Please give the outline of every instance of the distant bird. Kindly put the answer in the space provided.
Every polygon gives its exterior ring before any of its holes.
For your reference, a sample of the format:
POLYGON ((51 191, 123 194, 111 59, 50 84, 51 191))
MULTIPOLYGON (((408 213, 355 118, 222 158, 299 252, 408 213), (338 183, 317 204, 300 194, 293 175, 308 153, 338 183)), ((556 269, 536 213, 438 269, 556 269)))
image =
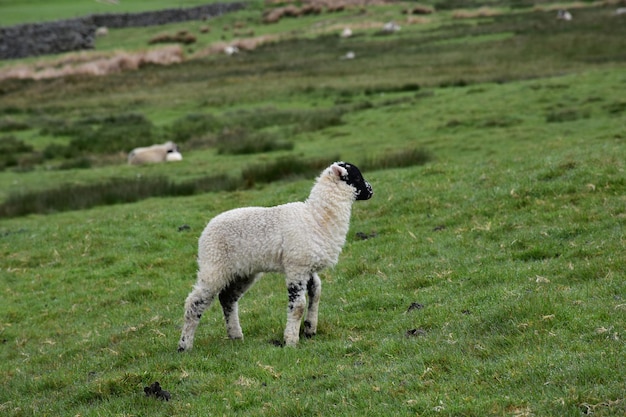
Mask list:
POLYGON ((560 20, 570 21, 572 20, 572 16, 570 12, 562 9, 557 12, 557 19, 560 20))

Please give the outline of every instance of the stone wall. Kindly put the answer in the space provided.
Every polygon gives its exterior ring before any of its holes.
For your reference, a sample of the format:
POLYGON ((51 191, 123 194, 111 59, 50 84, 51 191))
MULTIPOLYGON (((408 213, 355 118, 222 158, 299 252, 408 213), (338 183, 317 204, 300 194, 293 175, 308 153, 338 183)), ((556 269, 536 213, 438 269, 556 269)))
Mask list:
POLYGON ((170 9, 139 13, 105 14, 92 15, 81 18, 33 24, 26 24, 9 27, 0 27, 0 59, 11 59, 89 49, 94 48, 95 32, 98 27, 116 28, 150 26, 179 22, 204 19, 239 10, 247 5, 243 2, 213 4, 181 9, 170 9))
POLYGON ((99 27, 118 28, 151 26, 179 22, 204 19, 243 9, 247 3, 241 2, 234 2, 232 3, 222 3, 210 4, 191 8, 177 9, 169 9, 138 13, 108 14, 93 15, 90 17, 95 25, 99 27))

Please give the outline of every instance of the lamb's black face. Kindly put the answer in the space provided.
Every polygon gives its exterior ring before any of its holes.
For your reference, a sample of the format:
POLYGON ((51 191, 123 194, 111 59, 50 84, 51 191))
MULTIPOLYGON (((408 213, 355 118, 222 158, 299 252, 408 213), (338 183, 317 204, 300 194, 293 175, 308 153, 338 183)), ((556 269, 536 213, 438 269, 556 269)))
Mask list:
POLYGON ((363 177, 360 171, 356 166, 349 163, 343 162, 336 163, 347 170, 348 174, 347 176, 342 176, 341 179, 350 185, 356 188, 356 200, 366 200, 370 199, 373 195, 373 191, 371 186, 363 177))

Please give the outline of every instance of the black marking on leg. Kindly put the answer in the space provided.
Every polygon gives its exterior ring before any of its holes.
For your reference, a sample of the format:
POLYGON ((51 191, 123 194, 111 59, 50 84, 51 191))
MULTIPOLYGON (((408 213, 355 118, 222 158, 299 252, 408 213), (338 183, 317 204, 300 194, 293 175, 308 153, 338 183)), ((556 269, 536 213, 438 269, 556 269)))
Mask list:
POLYGON ((294 309, 294 304, 301 296, 303 291, 303 287, 304 287, 303 283, 292 283, 288 285, 288 292, 289 302, 288 306, 290 311, 294 309))
POLYGON ((193 314, 199 320, 201 317, 204 311, 210 303, 210 299, 206 298, 200 298, 196 300, 195 300, 190 307, 189 311, 187 313, 190 318, 193 314))
POLYGON ((315 333, 311 331, 312 326, 310 321, 309 320, 305 320, 304 323, 304 331, 305 337, 310 338, 314 336, 315 334, 315 333))
POLYGON ((242 292, 242 277, 236 276, 219 294, 219 299, 222 305, 227 304, 231 304, 235 302, 239 299, 242 292))
POLYGON ((238 301, 245 292, 249 286, 250 280, 246 277, 236 276, 219 294, 219 300, 222 305, 228 304, 232 304, 238 301))
POLYGON ((200 298, 193 302, 193 307, 197 308, 200 306, 206 305, 207 304, 207 300, 204 298, 200 298))
POLYGON ((318 284, 316 283, 314 275, 311 275, 307 283, 307 292, 309 299, 311 299, 315 296, 318 289, 318 284))
POLYGON ((234 306, 248 289, 253 281, 254 277, 239 276, 235 276, 231 282, 219 293, 219 298, 223 311, 225 319, 227 323, 230 316, 234 310, 234 306))

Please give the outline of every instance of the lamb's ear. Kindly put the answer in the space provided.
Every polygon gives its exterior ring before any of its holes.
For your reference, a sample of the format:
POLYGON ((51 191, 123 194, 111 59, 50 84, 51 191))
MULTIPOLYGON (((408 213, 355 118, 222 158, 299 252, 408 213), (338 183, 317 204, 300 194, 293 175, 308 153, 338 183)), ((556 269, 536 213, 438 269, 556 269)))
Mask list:
POLYGON ((348 175, 348 171, 343 167, 336 163, 332 165, 331 164, 331 169, 334 175, 335 175, 340 178, 345 179, 348 175))

